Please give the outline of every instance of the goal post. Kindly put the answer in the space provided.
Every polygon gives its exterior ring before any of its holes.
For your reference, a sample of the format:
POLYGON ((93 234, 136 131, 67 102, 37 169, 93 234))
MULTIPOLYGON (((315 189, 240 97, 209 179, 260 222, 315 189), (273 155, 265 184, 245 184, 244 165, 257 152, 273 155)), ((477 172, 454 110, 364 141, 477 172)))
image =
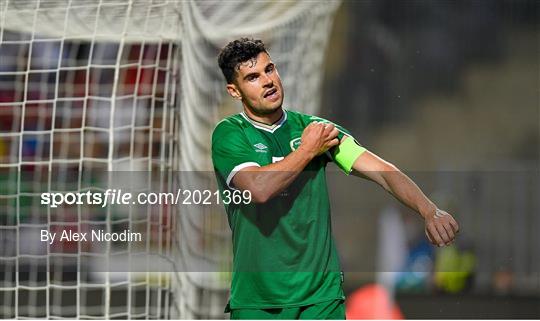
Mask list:
POLYGON ((333 16, 339 1, 243 1, 107 0, 7 0, 0 2, 0 228, 0 317, 5 318, 222 318, 228 294, 231 253, 229 228, 222 206, 98 206, 86 204, 65 204, 54 207, 42 204, 43 193, 76 194, 114 189, 148 193, 200 188, 215 189, 210 156, 210 134, 222 115, 240 110, 225 96, 224 81, 216 62, 218 50, 229 41, 240 36, 260 37, 265 41, 280 70, 286 92, 285 107, 311 113, 318 112, 324 55, 333 16), (43 231, 77 233, 100 230, 106 233, 127 230, 142 234, 142 242, 44 242, 39 234, 43 231))

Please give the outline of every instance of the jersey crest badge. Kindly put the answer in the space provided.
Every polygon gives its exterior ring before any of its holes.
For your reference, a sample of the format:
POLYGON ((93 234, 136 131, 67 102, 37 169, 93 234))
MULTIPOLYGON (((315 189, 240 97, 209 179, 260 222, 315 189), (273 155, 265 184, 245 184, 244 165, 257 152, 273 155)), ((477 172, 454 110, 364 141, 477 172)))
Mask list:
POLYGON ((297 137, 299 138, 296 138, 290 141, 290 146, 292 151, 295 151, 300 145, 301 141, 301 137, 297 137))

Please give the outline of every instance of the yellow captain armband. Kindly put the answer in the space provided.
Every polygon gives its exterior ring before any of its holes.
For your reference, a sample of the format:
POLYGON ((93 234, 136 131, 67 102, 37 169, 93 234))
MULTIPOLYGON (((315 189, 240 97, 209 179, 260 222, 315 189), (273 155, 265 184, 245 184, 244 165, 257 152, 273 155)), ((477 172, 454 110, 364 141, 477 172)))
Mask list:
POLYGON ((341 144, 336 147, 333 154, 334 161, 338 167, 348 175, 349 175, 352 169, 354 163, 359 156, 367 150, 358 144, 351 136, 344 140, 341 144))

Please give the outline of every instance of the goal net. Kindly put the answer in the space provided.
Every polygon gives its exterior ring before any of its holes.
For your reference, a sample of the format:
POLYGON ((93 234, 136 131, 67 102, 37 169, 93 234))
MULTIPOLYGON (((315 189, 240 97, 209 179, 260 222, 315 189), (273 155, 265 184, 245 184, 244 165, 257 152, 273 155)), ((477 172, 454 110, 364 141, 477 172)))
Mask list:
POLYGON ((231 253, 229 227, 221 206, 162 204, 96 205, 67 197, 115 190, 142 193, 170 192, 180 189, 215 189, 210 156, 210 134, 222 115, 239 111, 239 107, 225 97, 224 80, 216 62, 218 50, 230 40, 242 36, 260 37, 265 41, 280 70, 286 92, 285 107, 315 114, 318 108, 323 58, 333 15, 339 3, 335 1, 266 1, 86 0, 0 0, 0 318, 153 318, 222 318, 228 295, 231 253), (88 233, 96 230, 111 234, 126 230, 143 236, 141 241, 131 242, 108 241, 98 242, 69 239, 59 240, 62 233, 88 233), (42 203, 45 194, 65 197, 62 204, 42 203), (42 231, 59 234, 54 241, 42 231))

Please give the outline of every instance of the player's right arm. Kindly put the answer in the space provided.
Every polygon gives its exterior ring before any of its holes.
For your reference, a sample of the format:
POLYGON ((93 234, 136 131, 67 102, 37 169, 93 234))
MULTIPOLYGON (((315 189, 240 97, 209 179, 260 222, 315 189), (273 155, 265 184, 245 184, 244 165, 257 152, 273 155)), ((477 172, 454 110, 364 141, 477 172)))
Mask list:
POLYGON ((235 187, 241 190, 250 190, 252 197, 255 203, 264 203, 280 193, 291 184, 313 158, 325 152, 332 147, 338 145, 338 130, 331 124, 325 124, 317 122, 313 122, 304 129, 301 139, 301 143, 299 147, 288 155, 281 161, 261 167, 253 166, 242 169, 233 177, 232 181, 235 187))
POLYGON ((254 202, 263 203, 280 193, 292 183, 298 175, 314 157, 325 152, 330 148, 338 144, 337 137, 338 132, 332 125, 315 122, 307 126, 303 132, 300 146, 279 162, 263 166, 258 162, 260 158, 242 132, 242 128, 237 126, 234 121, 224 121, 215 128, 212 139, 212 157, 215 170, 224 184, 231 188, 250 191, 254 202))

